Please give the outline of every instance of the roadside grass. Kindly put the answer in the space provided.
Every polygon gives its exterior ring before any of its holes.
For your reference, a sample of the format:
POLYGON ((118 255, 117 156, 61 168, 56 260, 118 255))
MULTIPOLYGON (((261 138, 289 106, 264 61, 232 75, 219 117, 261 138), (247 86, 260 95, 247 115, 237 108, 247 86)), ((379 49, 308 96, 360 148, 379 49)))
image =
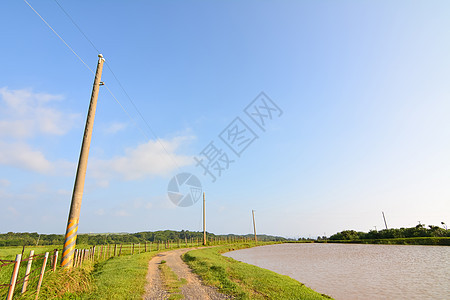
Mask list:
MULTIPOLYGON (((91 283, 92 279, 91 273, 93 269, 93 265, 92 262, 85 262, 83 266, 75 268, 69 271, 60 269, 58 272, 48 272, 44 277, 43 283, 39 295, 39 299, 79 299, 77 295, 81 293, 90 291, 92 287, 91 283)), ((17 295, 17 299, 30 300, 35 298, 35 290, 30 290, 21 296, 17 295)))
POLYGON ((139 254, 116 257, 112 257, 105 261, 96 264, 92 273, 92 282, 90 292, 80 294, 78 299, 141 299, 145 291, 146 280, 146 276, 148 268, 148 262, 157 252, 153 251, 139 254))
MULTIPOLYGON (((56 272, 49 271, 51 267, 49 261, 47 264, 47 269, 38 299, 141 299, 145 291, 146 277, 148 266, 148 261, 158 252, 153 251, 144 253, 132 255, 126 255, 118 257, 112 257, 106 260, 94 263, 87 261, 80 267, 73 268, 70 272, 60 269, 59 264, 56 272)), ((24 295, 20 295, 21 284, 16 286, 15 299, 34 299, 34 294, 38 278, 35 278, 29 282, 29 289, 24 295)), ((4 259, 13 260, 17 254, 22 253, 22 247, 0 247, 0 258, 4 259)), ((37 255, 47 252, 51 253, 57 246, 51 245, 49 246, 42 246, 25 248, 24 257, 28 257, 30 249, 33 249, 37 255)), ((13 264, 0 269, 0 283, 9 283, 12 274, 13 264)), ((23 277, 25 272, 26 262, 22 262, 19 274, 19 278, 23 277)), ((0 289, 0 299, 6 296, 7 288, 0 289)), ((37 268, 40 269, 43 261, 33 264, 33 269, 37 268)), ((82 248, 86 245, 77 245, 77 248, 82 248)))
MULTIPOLYGON (((282 300, 291 299, 332 299, 326 295, 321 294, 307 287, 301 283, 287 276, 276 273, 268 270, 244 263, 235 260, 221 255, 221 253, 256 246, 253 244, 236 244, 190 251, 183 255, 184 261, 202 278, 205 283, 216 287, 223 293, 234 296, 237 299, 278 299, 282 300)), ((274 243, 259 243, 260 246, 274 243)))
MULTIPOLYGON (((0 259, 5 260, 15 260, 17 254, 22 254, 23 246, 8 246, 6 247, 0 247, 0 259)), ((30 253, 30 250, 34 250, 35 255, 42 254, 46 252, 51 252, 58 246, 52 245, 47 246, 43 246, 25 247, 23 253, 22 260, 27 259, 30 253)), ((10 264, 0 268, 0 284, 9 284, 14 267, 14 264, 10 264)), ((33 263, 31 271, 34 271, 34 274, 39 274, 39 271, 42 266, 42 259, 33 263)), ((27 263, 26 261, 22 261, 19 270, 18 279, 24 278, 27 263)), ((29 280, 28 286, 28 290, 32 290, 34 291, 37 285, 38 278, 33 278, 29 280)), ((8 287, 0 288, 0 298, 5 298, 8 291, 8 287)), ((22 286, 22 282, 16 285, 15 293, 15 297, 19 297, 22 286)), ((48 262, 47 267, 47 271, 50 264, 48 262)))
MULTIPOLYGON (((42 253, 49 252, 49 257, 46 268, 46 273, 42 285, 40 295, 47 292, 43 291, 48 286, 51 290, 53 284, 55 288, 54 291, 57 289, 80 292, 86 290, 84 286, 86 281, 85 279, 79 281, 85 274, 90 272, 90 267, 86 266, 79 270, 75 270, 76 268, 70 274, 72 275, 58 277, 60 272, 59 263, 61 259, 61 251, 59 251, 59 255, 57 267, 57 272, 54 273, 50 271, 51 267, 51 257, 54 249, 62 249, 57 245, 47 245, 43 246, 27 246, 24 248, 21 246, 14 246, 0 247, 0 259, 5 260, 15 260, 16 255, 23 252, 22 261, 19 269, 18 280, 22 279, 24 277, 28 258, 31 250, 34 250, 34 255, 41 255, 41 257, 33 259, 31 279, 29 281, 27 294, 32 291, 35 291, 38 279, 37 276, 39 273, 42 266, 42 253), (70 281, 72 276, 78 280, 73 280, 69 287, 67 286, 70 281)), ((10 282, 14 264, 11 264, 0 268, 0 284, 6 284, 10 282)), ((15 297, 19 297, 22 286, 20 281, 16 286, 15 297)), ((8 288, 2 288, 0 291, 0 298, 5 298, 8 288)), ((85 248, 89 246, 80 244, 76 248, 85 248)), ((42 299, 51 298, 51 296, 43 297, 42 299)), ((25 299, 27 295, 20 296, 25 299)), ((54 293, 60 294, 58 291, 54 293)))
POLYGON ((164 259, 159 266, 160 271, 161 270, 163 282, 169 294, 170 294, 168 299, 173 300, 184 299, 184 297, 181 292, 181 287, 187 283, 187 280, 184 278, 179 279, 178 277, 173 271, 167 264, 166 265, 164 259))

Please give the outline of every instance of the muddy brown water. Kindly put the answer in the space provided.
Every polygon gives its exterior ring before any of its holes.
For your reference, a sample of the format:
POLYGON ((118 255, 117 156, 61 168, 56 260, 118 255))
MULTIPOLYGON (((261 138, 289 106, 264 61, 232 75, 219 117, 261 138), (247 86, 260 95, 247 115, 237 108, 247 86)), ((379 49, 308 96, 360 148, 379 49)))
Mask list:
POLYGON ((225 254, 226 256, 289 276, 303 283, 307 286, 319 292, 324 293, 336 299, 450 299, 450 247, 444 246, 375 245, 312 244, 278 244, 234 251, 225 254))

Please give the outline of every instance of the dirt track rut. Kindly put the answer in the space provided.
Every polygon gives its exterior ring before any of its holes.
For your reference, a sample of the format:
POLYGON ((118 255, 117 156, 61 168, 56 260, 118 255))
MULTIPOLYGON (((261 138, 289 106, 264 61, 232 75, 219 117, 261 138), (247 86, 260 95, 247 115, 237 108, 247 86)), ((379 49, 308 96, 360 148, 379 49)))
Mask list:
POLYGON ((182 294, 184 295, 184 299, 200 300, 207 299, 215 300, 226 299, 231 299, 230 297, 220 293, 214 288, 203 284, 198 276, 192 272, 192 270, 181 260, 181 255, 193 249, 180 249, 161 253, 160 253, 149 261, 147 277, 146 293, 144 296, 144 300, 168 299, 170 295, 165 290, 161 276, 161 272, 158 267, 162 260, 165 260, 167 265, 175 272, 180 279, 185 277, 187 283, 181 287, 182 294))

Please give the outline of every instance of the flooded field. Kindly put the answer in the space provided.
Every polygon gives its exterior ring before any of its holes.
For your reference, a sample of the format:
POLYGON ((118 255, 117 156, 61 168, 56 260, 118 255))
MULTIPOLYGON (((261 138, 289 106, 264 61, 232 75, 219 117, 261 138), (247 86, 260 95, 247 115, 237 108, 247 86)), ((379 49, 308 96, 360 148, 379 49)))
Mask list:
POLYGON ((437 246, 376 245, 312 244, 283 244, 258 247, 230 252, 225 255, 241 261, 287 275, 301 282, 319 292, 324 293, 336 299, 450 299, 450 247, 437 246))

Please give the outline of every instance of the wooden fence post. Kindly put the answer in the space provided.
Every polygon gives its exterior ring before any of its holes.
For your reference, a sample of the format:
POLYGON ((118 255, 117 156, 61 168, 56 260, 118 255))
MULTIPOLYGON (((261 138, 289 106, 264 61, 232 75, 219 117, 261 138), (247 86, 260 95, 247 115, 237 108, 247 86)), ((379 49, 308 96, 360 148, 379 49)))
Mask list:
POLYGON ((143 251, 147 252, 147 241, 145 241, 145 250, 143 251))
POLYGON ((12 275, 7 296, 6 300, 11 300, 13 297, 14 292, 20 265, 22 256, 21 254, 17 254, 16 257, 15 261, 12 275))
POLYGON ((74 267, 75 267, 79 265, 80 249, 75 249, 74 260, 74 267))
POLYGON ((77 262, 77 266, 81 266, 82 260, 82 249, 78 249, 77 262))
POLYGON ((43 277, 45 273, 45 270, 49 254, 49 252, 46 252, 44 258, 43 264, 41 270, 37 287, 35 300, 37 300, 39 295, 39 293, 42 283, 43 277))
POLYGON ((134 252, 134 243, 132 243, 132 247, 131 254, 132 256, 134 252))
POLYGON ((78 253, 78 249, 75 249, 74 252, 73 263, 73 267, 76 267, 77 265, 77 259, 78 253))
POLYGON ((29 279, 29 276, 31 269, 34 253, 34 250, 31 250, 30 253, 27 264, 24 280, 22 290, 21 292, 22 294, 26 292, 29 279))
POLYGON ((57 263, 58 257, 58 250, 56 249, 55 248, 53 258, 53 262, 52 271, 55 272, 56 270, 57 263))
POLYGON ((21 254, 22 258, 25 250, 25 245, 23 245, 22 251, 21 254))
POLYGON ((121 256, 122 248, 122 244, 120 244, 119 256, 121 256))

